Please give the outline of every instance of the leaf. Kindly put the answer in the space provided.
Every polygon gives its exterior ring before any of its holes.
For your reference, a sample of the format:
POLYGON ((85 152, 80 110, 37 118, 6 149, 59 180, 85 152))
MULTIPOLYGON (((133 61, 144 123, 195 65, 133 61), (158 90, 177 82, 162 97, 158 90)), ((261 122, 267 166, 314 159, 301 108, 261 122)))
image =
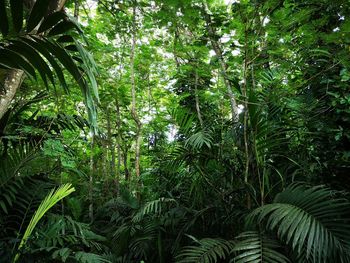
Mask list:
POLYGON ((203 238, 205 239, 198 240, 194 239, 195 242, 198 243, 198 246, 187 246, 181 249, 179 253, 176 257, 176 261, 174 262, 181 263, 209 263, 222 262, 222 260, 226 259, 231 252, 234 246, 233 241, 226 240, 217 238, 203 238))
POLYGON ((205 145, 209 148, 211 148, 212 143, 213 139, 209 133, 205 131, 200 131, 196 133, 191 135, 186 141, 185 144, 185 146, 190 146, 196 149, 200 149, 205 145))
POLYGON ((85 263, 111 263, 111 261, 107 259, 103 258, 103 257, 93 253, 89 253, 80 251, 78 252, 76 252, 74 257, 78 262, 85 263))
POLYGON ((36 76, 35 71, 31 64, 27 62, 24 58, 17 53, 5 48, 6 49, 0 49, 0 64, 2 64, 8 67, 9 68, 15 68, 24 70, 26 73, 36 79, 36 76))
POLYGON ((3 210, 7 215, 8 213, 8 212, 7 208, 5 204, 1 199, 0 201, 0 205, 3 210))
POLYGON ((37 38, 35 38, 29 39, 25 38, 20 39, 30 45, 37 50, 48 60, 55 71, 56 74, 62 86, 67 93, 69 91, 61 68, 45 45, 41 43, 36 41, 37 38))
POLYGON ((54 86, 54 82, 53 75, 51 71, 51 70, 47 64, 42 58, 38 52, 25 42, 21 41, 12 41, 13 45, 9 46, 8 48, 20 54, 24 57, 29 61, 30 61, 34 68, 36 68, 44 82, 45 86, 48 87, 47 78, 47 76, 54 86))
POLYGON ((65 13, 61 12, 55 12, 49 15, 50 16, 45 17, 44 21, 42 22, 38 30, 38 33, 41 33, 49 29, 50 29, 56 25, 62 20, 63 20, 67 19, 67 15, 65 13))
POLYGON ((257 232, 252 231, 250 232, 245 232, 241 234, 237 237, 237 242, 234 247, 233 251, 237 255, 234 257, 234 261, 230 262, 241 263, 286 263, 290 262, 288 258, 277 250, 282 246, 275 240, 267 237, 257 232))
POLYGON ((83 64, 85 67, 85 72, 88 76, 91 86, 92 92, 90 93, 94 94, 95 98, 99 101, 98 89, 96 80, 95 76, 97 73, 97 67, 93 58, 76 39, 75 41, 75 45, 80 55, 80 56, 83 60, 83 64))
POLYGON ((319 186, 317 187, 308 187, 304 185, 292 185, 284 191, 276 196, 274 203, 262 206, 253 211, 248 218, 250 223, 264 223, 266 229, 276 231, 279 237, 292 247, 299 257, 303 257, 307 260, 312 260, 315 262, 336 262, 339 256, 345 262, 349 260, 349 255, 343 251, 348 251, 350 244, 350 228, 348 220, 350 205, 348 201, 344 199, 334 197, 334 193, 327 188, 319 186))
POLYGON ((37 0, 34 5, 30 13, 27 26, 27 32, 31 32, 40 22, 43 19, 47 12, 50 1, 51 0, 37 0))
POLYGON ((76 26, 74 22, 67 20, 69 21, 63 20, 57 24, 49 31, 48 36, 54 36, 68 32, 71 29, 76 28, 76 26))
POLYGON ((59 256, 62 261, 62 262, 66 262, 67 258, 71 255, 72 252, 71 249, 67 248, 64 248, 57 250, 52 254, 52 258, 55 259, 59 256))
POLYGON ((176 202, 174 199, 168 198, 159 198, 159 199, 147 202, 136 214, 133 218, 132 221, 135 222, 140 222, 143 218, 144 216, 149 214, 156 215, 160 215, 162 212, 163 206, 166 204, 176 204, 176 202))
POLYGON ((11 7, 11 11, 12 19, 15 31, 15 32, 19 33, 21 31, 23 24, 23 0, 11 0, 10 3, 11 7))
POLYGON ((6 0, 0 0, 0 29, 3 36, 6 37, 9 32, 9 26, 7 14, 6 9, 6 0))
POLYGON ((20 249, 25 245, 28 239, 32 233, 35 227, 43 216, 45 215, 47 211, 51 208, 58 202, 75 191, 71 184, 65 184, 61 186, 55 191, 53 189, 45 198, 41 203, 35 213, 31 219, 30 223, 29 223, 19 245, 18 250, 14 259, 14 263, 15 262, 19 259, 20 254, 19 253, 20 249))

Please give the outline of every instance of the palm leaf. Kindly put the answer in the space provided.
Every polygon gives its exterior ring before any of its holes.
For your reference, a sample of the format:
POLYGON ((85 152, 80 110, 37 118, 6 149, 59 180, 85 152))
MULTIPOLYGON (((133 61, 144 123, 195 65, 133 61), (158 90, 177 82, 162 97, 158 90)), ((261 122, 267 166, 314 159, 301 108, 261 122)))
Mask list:
MULTIPOLYGON (((76 190, 70 185, 72 184, 65 184, 61 186, 55 191, 53 189, 45 198, 41 203, 40 205, 33 216, 22 238, 18 248, 18 251, 25 245, 28 239, 32 233, 35 227, 43 216, 44 216, 46 212, 58 202, 76 190)), ((14 262, 15 262, 19 259, 20 253, 19 255, 19 251, 14 258, 14 262)))
POLYGON ((198 240, 193 237, 190 237, 199 245, 195 246, 188 246, 184 247, 176 257, 176 263, 211 263, 218 262, 227 258, 234 246, 232 241, 228 241, 223 239, 215 238, 206 238, 198 240))
POLYGON ((276 231, 279 239, 287 243, 299 257, 316 262, 338 262, 339 257, 344 262, 349 262, 350 233, 349 216, 350 206, 349 202, 343 198, 335 197, 335 193, 329 189, 321 186, 313 187, 308 187, 304 185, 292 185, 284 191, 276 196, 274 203, 263 206, 253 211, 249 217, 249 222, 263 224, 267 230, 271 230, 276 231))
POLYGON ((213 139, 210 134, 209 132, 203 130, 191 135, 186 141, 185 146, 191 146, 195 149, 201 149, 205 144, 210 149, 213 142, 213 139))
POLYGON ((28 22, 25 29, 23 27, 23 1, 11 1, 11 10, 12 16, 7 15, 7 1, 0 0, 0 17, 1 31, 3 36, 7 38, 1 40, 0 45, 0 67, 7 69, 21 69, 29 76, 35 79, 38 72, 47 89, 49 86, 48 80, 54 85, 54 76, 57 76, 59 82, 67 93, 68 89, 62 70, 64 67, 70 74, 78 84, 82 92, 86 106, 92 130, 95 131, 97 126, 95 100, 98 100, 97 84, 95 77, 97 73, 96 66, 91 56, 86 50, 84 46, 74 38, 70 37, 68 32, 72 29, 77 32, 84 38, 82 31, 78 24, 71 18, 63 12, 56 12, 47 15, 50 0, 37 0, 30 12, 28 22), (9 20, 14 26, 14 32, 9 32, 8 28, 9 20), (69 41, 68 45, 59 44, 63 38, 69 41), (40 33, 40 37, 36 37, 34 33, 40 33), (75 51, 79 51, 77 56, 75 51))
POLYGON ((132 220, 133 222, 137 222, 141 221, 144 216, 147 215, 151 214, 152 215, 160 215, 164 209, 165 204, 174 204, 178 203, 173 199, 169 198, 159 198, 159 199, 147 202, 141 209, 137 212, 132 220))
POLYGON ((233 250, 237 254, 231 262, 240 263, 285 263, 290 262, 287 257, 277 250, 281 248, 281 245, 275 240, 267 237, 257 232, 245 232, 237 237, 237 242, 233 250))
POLYGON ((92 253, 85 252, 81 251, 75 253, 74 257, 77 262, 84 263, 111 263, 111 261, 107 259, 102 256, 92 253))

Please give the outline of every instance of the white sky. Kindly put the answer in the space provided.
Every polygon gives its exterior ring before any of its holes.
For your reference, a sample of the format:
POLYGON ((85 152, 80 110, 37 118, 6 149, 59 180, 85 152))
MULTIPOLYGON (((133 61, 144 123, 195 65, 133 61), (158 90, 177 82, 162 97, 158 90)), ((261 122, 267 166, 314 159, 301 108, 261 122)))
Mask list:
POLYGON ((224 0, 224 3, 227 5, 234 3, 239 2, 239 0, 224 0))

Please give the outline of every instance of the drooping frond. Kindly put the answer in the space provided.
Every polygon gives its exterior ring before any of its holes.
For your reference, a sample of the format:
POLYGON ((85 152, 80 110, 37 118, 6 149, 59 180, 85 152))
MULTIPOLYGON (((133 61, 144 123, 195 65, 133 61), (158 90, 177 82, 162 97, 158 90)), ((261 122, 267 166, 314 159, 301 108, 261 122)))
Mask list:
POLYGON ((284 191, 276 196, 274 203, 263 206, 253 211, 249 217, 250 222, 263 224, 267 230, 271 230, 276 232, 279 239, 287 243, 299 257, 316 262, 338 262, 339 258, 342 262, 349 262, 350 233, 349 216, 350 202, 343 198, 335 197, 336 193, 325 187, 320 186, 314 187, 308 187, 304 185, 292 185, 284 191))
POLYGON ((0 12, 1 16, 0 21, 2 25, 0 28, 3 38, 0 42, 0 68, 7 69, 19 69, 24 71, 31 78, 36 79, 38 72, 46 87, 49 87, 49 83, 55 86, 55 76, 66 92, 69 90, 63 73, 63 69, 67 70, 77 83, 82 92, 84 100, 88 110, 89 119, 94 128, 96 125, 96 112, 94 100, 98 100, 97 86, 95 76, 97 72, 94 60, 84 47, 73 35, 82 34, 81 29, 73 18, 60 11, 48 13, 49 1, 36 1, 29 14, 28 22, 24 25, 24 0, 10 1, 10 7, 13 11, 11 16, 7 16, 7 1, 1 1, 0 6, 0 12), (7 26, 13 24, 14 28, 7 26))
POLYGON ((189 112, 184 109, 180 108, 174 108, 170 113, 171 116, 175 122, 179 127, 179 129, 182 133, 186 134, 190 132, 193 127, 194 119, 195 121, 195 116, 189 112))

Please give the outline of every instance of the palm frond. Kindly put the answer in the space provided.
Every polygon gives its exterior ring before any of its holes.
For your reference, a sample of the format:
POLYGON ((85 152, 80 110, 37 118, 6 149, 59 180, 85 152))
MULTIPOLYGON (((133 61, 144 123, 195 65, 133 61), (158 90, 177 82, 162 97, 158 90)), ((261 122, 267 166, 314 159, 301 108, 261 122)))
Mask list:
MULTIPOLYGON (((65 184, 61 186, 56 190, 57 191, 51 190, 51 191, 45 198, 37 209, 25 231, 18 248, 18 251, 25 245, 29 237, 32 233, 35 227, 43 216, 44 216, 46 212, 58 202, 62 199, 70 194, 76 190, 70 185, 72 184, 65 184)), ((14 262, 15 262, 19 259, 20 253, 19 255, 19 251, 14 258, 14 262)))
POLYGON ((176 200, 169 198, 159 198, 159 199, 147 202, 135 215, 132 220, 133 222, 137 222, 141 221, 144 217, 146 215, 160 215, 164 209, 166 204, 169 205, 173 204, 177 204, 176 200))
POLYGON ((253 211, 249 217, 249 222, 256 222, 264 225, 267 230, 276 231, 278 238, 286 243, 301 257, 308 260, 311 259, 315 262, 336 262, 339 258, 344 262, 349 260, 350 235, 349 214, 350 204, 348 200, 336 196, 337 193, 323 186, 311 187, 296 184, 289 187, 284 191, 276 196, 274 203, 263 206, 253 211))
POLYGON ((10 16, 7 15, 7 1, 1 1, 0 7, 1 23, 4 23, 0 29, 3 37, 0 42, 0 68, 9 69, 18 69, 22 70, 31 78, 36 79, 38 72, 46 87, 49 87, 49 83, 55 86, 55 81, 54 76, 56 76, 61 86, 68 92, 68 87, 62 69, 66 69, 75 80, 81 89, 88 112, 90 122, 95 130, 97 125, 96 116, 95 99, 98 101, 97 85, 95 77, 97 73, 96 66, 92 57, 87 51, 85 47, 75 38, 70 36, 77 33, 83 36, 81 29, 74 19, 60 11, 47 14, 49 7, 49 1, 36 1, 29 14, 28 21, 24 27, 24 1, 19 0, 17 1, 10 1, 11 10, 17 10, 10 16), (8 25, 10 21, 14 26, 14 31, 10 33, 8 25))
POLYGON ((11 207, 16 200, 18 192, 20 192, 24 184, 25 179, 28 174, 35 174, 35 171, 31 171, 31 164, 38 159, 39 155, 37 150, 33 146, 29 144, 24 144, 20 145, 17 145, 17 147, 11 147, 6 150, 6 153, 4 153, 0 161, 0 206, 2 211, 7 214, 9 207, 11 207))
POLYGON ((234 247, 233 241, 226 240, 217 238, 205 238, 200 240, 194 239, 196 238, 190 237, 199 245, 195 246, 187 246, 181 249, 180 253, 176 257, 176 263, 213 263, 218 262, 227 258, 231 252, 234 247))
POLYGON ((189 112, 182 108, 174 108, 170 113, 170 114, 174 121, 179 127, 180 132, 181 132, 184 134, 188 134, 191 130, 193 128, 193 124, 195 119, 195 116, 189 112))
POLYGON ((77 262, 84 263, 111 263, 111 261, 102 256, 92 253, 85 252, 81 251, 74 253, 74 258, 77 262))
POLYGON ((234 247, 233 251, 237 255, 229 262, 242 263, 286 263, 290 262, 288 258, 280 252, 282 246, 278 241, 267 237, 257 232, 250 231, 252 232, 245 232, 241 234, 237 237, 237 242, 234 247))
POLYGON ((194 148, 195 149, 200 149, 205 145, 207 146, 205 147, 211 148, 213 142, 213 138, 211 136, 209 132, 203 130, 193 134, 186 140, 185 145, 186 146, 190 146, 194 148))

